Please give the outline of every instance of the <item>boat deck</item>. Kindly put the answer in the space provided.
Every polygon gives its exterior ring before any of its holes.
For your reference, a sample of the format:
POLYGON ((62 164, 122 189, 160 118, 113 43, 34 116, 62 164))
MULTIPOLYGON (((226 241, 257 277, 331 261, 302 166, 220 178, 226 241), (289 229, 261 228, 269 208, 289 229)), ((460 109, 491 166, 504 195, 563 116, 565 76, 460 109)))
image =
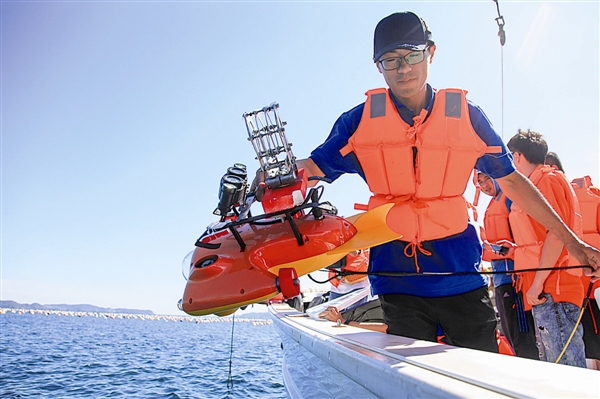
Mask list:
POLYGON ((600 398, 600 372, 591 370, 490 353, 380 333, 343 325, 339 327, 332 322, 312 319, 285 304, 275 304, 268 307, 281 336, 284 353, 283 377, 290 398, 490 398, 504 397, 519 398, 600 398))

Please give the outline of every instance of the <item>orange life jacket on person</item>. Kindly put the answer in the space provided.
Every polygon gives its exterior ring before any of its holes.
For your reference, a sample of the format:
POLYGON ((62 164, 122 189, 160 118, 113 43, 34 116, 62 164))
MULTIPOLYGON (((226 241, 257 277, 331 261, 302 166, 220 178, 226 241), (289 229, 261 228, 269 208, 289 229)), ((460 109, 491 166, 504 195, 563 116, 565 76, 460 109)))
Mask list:
POLYGON ((495 243, 502 240, 506 240, 512 242, 513 239, 509 223, 509 211, 506 205, 506 197, 503 192, 498 197, 491 200, 486 210, 484 217, 484 223, 486 238, 491 243, 495 243))
POLYGON ((360 272, 366 272, 368 268, 369 256, 369 249, 358 251, 348 254, 345 258, 346 262, 344 266, 339 269, 330 269, 328 275, 329 281, 333 286, 338 287, 342 281, 346 284, 355 284, 365 280, 369 277, 365 274, 352 274, 345 276, 338 276, 337 270, 341 271, 360 272))
MULTIPOLYGON (((585 176, 581 178, 573 179, 571 184, 579 201, 580 208, 583 221, 583 240, 587 243, 597 248, 600 248, 600 188, 593 186, 591 180, 590 176, 585 176)), ((590 282, 590 277, 584 276, 582 279, 585 287, 586 293, 590 282)), ((594 290, 600 288, 600 280, 594 283, 590 296, 592 299, 594 290)))
POLYGON ((600 248, 600 189, 592 185, 590 176, 584 176, 584 177, 572 180, 571 184, 574 190, 579 202, 583 223, 583 240, 587 243, 597 248, 600 248))
MULTIPOLYGON (((541 255, 544 243, 541 238, 537 236, 532 224, 531 218, 517 205, 513 203, 509 217, 514 239, 517 246, 514 252, 514 264, 515 270, 529 269, 538 267, 541 259, 541 255)), ((578 201, 570 184, 563 173, 548 166, 543 166, 535 169, 529 178, 532 183, 537 186, 541 179, 550 174, 558 177, 557 181, 559 182, 565 193, 571 210, 569 220, 563 220, 568 227, 580 238, 582 235, 582 224, 578 201)), ((566 255, 560 258, 555 266, 572 266, 580 263, 574 258, 570 256, 566 250, 566 255)), ((582 269, 567 269, 566 271, 571 274, 577 276, 582 276, 582 269)))
POLYGON ((514 242, 509 222, 509 211, 506 204, 507 198, 501 191, 498 196, 493 198, 489 203, 484 215, 484 224, 480 234, 484 243, 483 256, 483 260, 488 261, 497 260, 512 259, 514 258, 500 255, 490 248, 490 244, 495 244, 502 240, 514 242))
POLYGON ((465 90, 457 89, 437 90, 432 110, 428 115, 426 108, 413 118, 414 125, 410 126, 399 114, 387 89, 383 88, 368 91, 361 121, 356 131, 340 151, 343 156, 353 151, 361 166, 370 190, 373 194, 367 206, 359 209, 371 209, 387 203, 395 204, 388 214, 386 222, 392 230, 402 235, 402 240, 413 244, 411 257, 415 255, 414 248, 418 247, 423 254, 430 254, 420 246, 420 242, 447 237, 462 232, 467 228, 468 218, 466 201, 463 196, 469 177, 478 158, 487 152, 501 152, 501 147, 488 147, 476 133, 471 125, 465 90))

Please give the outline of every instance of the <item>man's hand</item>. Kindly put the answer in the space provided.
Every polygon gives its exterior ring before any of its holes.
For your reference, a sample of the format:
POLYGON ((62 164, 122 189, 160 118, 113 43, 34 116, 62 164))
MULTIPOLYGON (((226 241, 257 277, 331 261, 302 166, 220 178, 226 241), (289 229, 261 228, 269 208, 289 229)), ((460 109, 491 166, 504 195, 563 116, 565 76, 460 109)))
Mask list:
POLYGON ((584 268, 584 274, 592 277, 592 283, 600 279, 600 251, 597 249, 579 240, 578 241, 567 246, 569 253, 579 261, 581 265, 589 266, 592 268, 584 268))
POLYGON ((326 310, 320 313, 319 313, 318 317, 324 319, 330 320, 331 321, 336 322, 339 320, 342 325, 345 321, 341 314, 337 308, 333 306, 329 306, 326 310))
MULTIPOLYGON (((255 177, 250 187, 249 191, 255 193, 255 197, 257 201, 261 201, 265 191, 266 187, 265 182, 265 178, 264 174, 261 169, 258 169, 256 173, 255 177)), ((325 175, 317 165, 309 158, 304 159, 296 160, 296 165, 298 169, 304 168, 308 177, 315 176, 324 177, 325 175)), ((308 182, 308 187, 314 187, 319 181, 314 180, 308 182)))
POLYGON ((501 240, 495 243, 495 244, 503 247, 508 248, 508 251, 504 254, 497 252, 497 254, 506 258, 514 258, 514 252, 517 247, 518 246, 514 243, 507 240, 501 240))
POLYGON ((594 270, 590 270, 589 268, 585 268, 584 270, 584 274, 591 277, 591 282, 594 283, 600 280, 600 268, 598 268, 594 270))
POLYGON ((584 275, 592 277, 591 281, 594 282, 600 280, 600 252, 599 250, 584 243, 581 243, 581 245, 574 249, 567 247, 571 254, 575 257, 584 265, 588 265, 592 268, 584 268, 584 275))
POLYGON ((256 200, 260 202, 265 192, 265 188, 266 188, 264 172, 260 169, 258 169, 252 182, 250 187, 249 192, 254 193, 256 200))
POLYGON ((528 291, 527 290, 526 296, 528 303, 533 306, 541 304, 546 302, 547 298, 541 296, 543 289, 543 282, 535 281, 534 282, 528 291))

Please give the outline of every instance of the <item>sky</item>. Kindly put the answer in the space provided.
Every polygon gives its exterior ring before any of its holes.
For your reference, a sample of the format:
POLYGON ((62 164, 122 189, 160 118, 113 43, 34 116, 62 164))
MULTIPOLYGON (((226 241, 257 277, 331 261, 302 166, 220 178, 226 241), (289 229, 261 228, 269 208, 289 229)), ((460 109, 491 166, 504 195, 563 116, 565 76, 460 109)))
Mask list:
MULTIPOLYGON (((552 150, 559 154, 569 178, 590 175, 595 185, 600 185, 599 94, 599 2, 500 2, 507 38, 504 48, 500 47, 495 2, 363 2, 39 1, 1 1, 1 194, 1 249, 0 299, 28 303, 57 304, 62 303, 151 310, 158 314, 180 314, 176 307, 185 287, 180 263, 209 223, 214 222, 220 178, 229 166, 241 161, 254 171, 258 166, 241 114, 277 102, 295 157, 304 158, 325 139, 338 116, 363 101, 366 90, 386 85, 372 61, 372 34, 377 21, 393 12, 411 10, 427 20, 437 46, 429 81, 435 87, 461 87, 469 90, 468 97, 481 107, 506 142, 521 128, 542 132, 552 150)), ((357 176, 344 176, 326 188, 322 199, 332 202, 343 216, 355 215, 354 202, 365 203, 370 192, 357 176)), ((479 209, 482 215, 488 199, 482 199, 479 209)), ((468 188, 466 198, 473 199, 473 187, 468 188)), ((312 286, 304 277, 302 287, 312 286)), ((263 210, 255 204, 254 215, 263 210)))

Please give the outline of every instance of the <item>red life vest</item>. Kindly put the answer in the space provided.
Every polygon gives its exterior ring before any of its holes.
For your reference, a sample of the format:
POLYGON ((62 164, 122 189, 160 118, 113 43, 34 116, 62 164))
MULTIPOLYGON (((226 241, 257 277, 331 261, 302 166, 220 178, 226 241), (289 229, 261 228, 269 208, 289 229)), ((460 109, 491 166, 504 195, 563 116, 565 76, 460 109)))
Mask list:
POLYGON ((476 133, 471 125, 465 89, 448 89, 436 91, 435 101, 429 116, 426 109, 413 118, 414 126, 410 125, 402 120, 387 89, 382 88, 368 91, 362 118, 358 128, 340 152, 344 156, 350 152, 354 152, 363 170, 368 186, 373 194, 366 209, 372 209, 386 203, 396 204, 388 214, 386 222, 392 230, 402 235, 401 240, 417 245, 422 252, 427 253, 420 246, 420 242, 447 237, 465 231, 468 221, 467 205, 463 195, 470 175, 478 158, 487 152, 499 152, 500 147, 489 148, 476 133))
POLYGON ((592 185, 590 176, 584 176, 583 178, 573 179, 571 183, 579 202, 583 223, 583 240, 587 243, 597 248, 600 248, 600 189, 592 185))
MULTIPOLYGON (((535 268, 539 266, 543 244, 542 237, 538 237, 533 227, 531 219, 519 206, 513 203, 509 217, 510 223, 514 237, 514 241, 518 246, 515 250, 514 266, 516 270, 535 268)), ((563 220, 567 225, 578 237, 582 237, 582 227, 581 218, 578 201, 572 188, 563 173, 548 166, 541 166, 534 170, 529 178, 532 183, 537 186, 541 180, 547 176, 554 176, 558 177, 556 180, 563 189, 566 195, 570 210, 570 220, 563 220)), ((565 249, 566 255, 557 261, 556 266, 574 265, 579 263, 574 257, 570 256, 565 249)), ((578 277, 582 275, 582 269, 568 269, 567 272, 578 277)))

